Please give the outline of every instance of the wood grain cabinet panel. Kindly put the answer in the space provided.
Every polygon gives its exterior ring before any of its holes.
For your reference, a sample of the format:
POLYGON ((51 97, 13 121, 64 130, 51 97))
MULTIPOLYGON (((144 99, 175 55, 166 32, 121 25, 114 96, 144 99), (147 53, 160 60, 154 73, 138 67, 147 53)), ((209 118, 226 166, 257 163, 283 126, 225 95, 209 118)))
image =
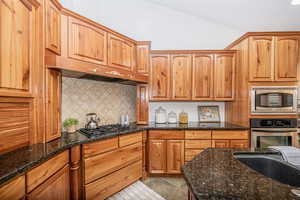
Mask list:
POLYGON ((88 158, 84 160, 85 170, 85 182, 86 184, 90 183, 95 180, 108 174, 120 169, 121 168, 129 164, 137 161, 142 160, 142 142, 140 142, 135 144, 102 154, 88 158))
POLYGON ((122 147, 130 145, 135 143, 142 142, 143 137, 142 136, 142 132, 139 132, 130 134, 127 135, 119 136, 119 146, 122 147))
POLYGON ((118 137, 114 137, 114 138, 107 139, 98 141, 96 142, 85 144, 83 146, 83 154, 85 158, 100 154, 101 153, 103 153, 117 149, 119 145, 118 137))
POLYGON ((211 145, 211 140, 186 140, 185 143, 185 148, 188 149, 204 149, 209 148, 213 145, 211 145))
POLYGON ((171 81, 170 72, 170 56, 168 55, 152 55, 151 58, 151 64, 150 85, 151 90, 150 95, 150 100, 169 100, 170 98, 170 79, 171 81))
POLYGON ((177 100, 191 100, 191 93, 192 87, 191 89, 192 84, 191 80, 192 76, 191 74, 192 64, 192 56, 190 55, 172 55, 171 58, 171 72, 172 72, 171 76, 172 84, 171 83, 172 90, 171 88, 172 99, 177 100))
POLYGON ((25 176, 21 176, 5 184, 0 186, 0 199, 3 200, 19 200, 24 198, 25 196, 25 176))
POLYGON ((46 0, 45 2, 46 16, 46 33, 45 31, 46 37, 46 48, 50 50, 59 55, 61 54, 61 18, 60 9, 58 8, 56 0, 46 0))
POLYGON ((34 189, 39 185, 45 181, 54 174, 66 165, 69 161, 69 151, 66 151, 54 157, 35 168, 26 173, 26 182, 27 192, 31 192, 34 189))
POLYGON ((137 90, 136 107, 136 118, 137 124, 148 124, 149 108, 149 89, 148 85, 144 85, 144 84, 142 85, 137 85, 137 90))
POLYGON ((28 195, 28 200, 57 200, 69 200, 70 198, 70 183, 69 166, 67 165, 62 169, 60 170, 51 177, 46 181, 34 190, 28 195))
POLYGON ((177 139, 181 140, 179 139, 184 139, 185 135, 184 136, 184 131, 177 130, 179 131, 173 130, 152 130, 150 131, 149 132, 149 138, 152 139, 177 139))
POLYGON ((0 97, 0 133, 1 137, 0 144, 0 154, 25 146, 30 144, 30 133, 32 132, 33 122, 32 124, 33 118, 32 119, 33 107, 33 100, 30 98, 10 98, 0 97))
POLYGON ((139 42, 137 43, 136 52, 136 72, 140 74, 147 75, 149 75, 150 67, 150 53, 151 45, 150 47, 151 42, 146 42, 147 41, 143 42, 139 42))
POLYGON ((149 172, 154 174, 155 173, 165 173, 167 168, 166 163, 166 144, 167 144, 166 140, 155 140, 151 139, 150 141, 149 139, 149 164, 148 169, 149 167, 149 172))
POLYGON ((85 186, 85 196, 86 200, 103 200, 112 195, 118 192, 127 186, 133 183, 139 179, 142 175, 142 161, 138 161, 138 162, 132 164, 119 170, 104 177, 100 179, 85 186))
POLYGON ((167 173, 172 174, 180 174, 181 172, 181 167, 184 163, 185 159, 184 158, 184 140, 167 140, 167 173))
POLYGON ((209 129, 208 131, 202 130, 204 131, 198 130, 194 130, 196 131, 185 131, 185 139, 211 139, 212 135, 212 133, 209 129))
POLYGON ((70 58, 76 59, 87 62, 95 64, 106 65, 107 63, 107 33, 99 28, 77 19, 69 17, 69 25, 68 29, 69 29, 68 43, 69 47, 68 52, 70 58))
POLYGON ((61 83, 62 79, 61 72, 51 69, 47 69, 46 72, 46 84, 47 88, 46 103, 46 142, 53 140, 61 136, 61 83))
POLYGON ((203 151, 205 150, 202 149, 185 149, 185 161, 189 161, 193 159, 195 156, 199 154, 203 151))
POLYGON ((31 85, 36 56, 35 52, 36 50, 35 46, 36 40, 36 10, 38 6, 30 3, 32 1, 14 0, 2 0, 0 3, 0 58, 0 92, 1 96, 32 96, 31 85))
POLYGON ((212 140, 212 147, 215 148, 230 148, 230 140, 212 140))
POLYGON ((275 80, 278 81, 298 81, 300 62, 300 49, 299 51, 300 43, 300 36, 277 36, 275 39, 276 44, 275 53, 275 80))
POLYGON ((108 34, 108 64, 109 66, 125 70, 132 72, 135 66, 135 45, 131 42, 125 40, 121 38, 111 34, 108 34))
POLYGON ((194 54, 193 57, 192 78, 192 99, 195 100, 212 100, 213 98, 213 93, 214 89, 213 84, 214 62, 214 58, 213 54, 194 54))
POLYGON ((230 53, 226 54, 222 53, 224 54, 216 54, 215 57, 214 78, 214 99, 216 100, 225 101, 229 101, 234 100, 234 96, 235 82, 234 84, 235 76, 235 54, 230 53))
POLYGON ((249 141, 247 140, 231 140, 230 143, 230 147, 233 148, 248 148, 249 146, 249 141))
POLYGON ((273 81, 274 79, 274 37, 272 36, 254 36, 249 38, 249 81, 273 81))
POLYGON ((247 140, 249 136, 247 129, 246 131, 234 130, 220 130, 218 131, 212 131, 212 139, 245 139, 247 140))

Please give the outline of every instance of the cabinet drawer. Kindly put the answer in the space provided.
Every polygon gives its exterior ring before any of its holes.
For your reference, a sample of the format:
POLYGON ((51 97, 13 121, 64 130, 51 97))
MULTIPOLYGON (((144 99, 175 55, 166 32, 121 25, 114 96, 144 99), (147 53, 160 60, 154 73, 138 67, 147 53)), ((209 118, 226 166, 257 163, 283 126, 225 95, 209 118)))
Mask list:
POLYGON ((85 182, 86 184, 91 182, 101 177, 117 170, 129 164, 137 161, 142 160, 142 142, 141 142, 128 146, 109 152, 92 157, 88 158, 84 160, 85 168, 85 182))
POLYGON ((153 131, 149 131, 149 138, 152 139, 184 139, 184 131, 164 130, 151 130, 153 131))
POLYGON ((113 194, 118 192, 122 189, 131 184, 137 180, 142 176, 142 163, 143 162, 139 161, 128 166, 115 172, 96 181, 85 186, 85 192, 86 198, 87 200, 98 199, 105 199, 113 194))
POLYGON ((118 148, 118 137, 114 137, 114 138, 103 140, 100 141, 87 144, 84 144, 83 147, 83 153, 85 158, 102 153, 110 151, 118 148))
POLYGON ((27 192, 29 192, 42 183, 46 180, 56 172, 65 166, 69 161, 69 151, 66 151, 56 156, 45 162, 39 166, 33 169, 26 174, 27 186, 27 192))
POLYGON ((211 139, 211 131, 185 131, 185 139, 211 139))
POLYGON ((21 176, 17 178, 4 185, 0 186, 0 199, 4 199, 2 200, 8 199, 6 200, 15 199, 22 199, 25 195, 25 176, 21 176))
POLYGON ((211 140, 186 140, 185 143, 185 148, 188 149, 201 149, 210 148, 211 146, 211 140))
POLYGON ((203 151, 205 150, 202 149, 186 149, 185 152, 185 161, 189 161, 191 160, 197 155, 203 151))
POLYGON ((119 143, 120 147, 126 146, 132 144, 139 142, 143 141, 142 140, 142 132, 138 132, 138 133, 129 134, 129 135, 120 136, 119 139, 119 143))
POLYGON ((237 131, 231 130, 233 131, 212 131, 212 139, 248 139, 248 131, 237 131))
POLYGON ((230 143, 230 147, 233 148, 247 148, 249 147, 249 143, 248 140, 231 140, 230 143))

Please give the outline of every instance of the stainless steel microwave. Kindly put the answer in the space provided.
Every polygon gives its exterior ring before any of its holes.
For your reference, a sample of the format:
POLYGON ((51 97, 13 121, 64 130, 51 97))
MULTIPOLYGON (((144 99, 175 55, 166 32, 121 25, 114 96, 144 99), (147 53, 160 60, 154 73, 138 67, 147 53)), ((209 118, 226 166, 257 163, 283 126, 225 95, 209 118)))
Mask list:
POLYGON ((251 113, 254 114, 271 114, 269 115, 276 114, 297 114, 297 87, 293 86, 253 86, 250 91, 251 95, 251 113))

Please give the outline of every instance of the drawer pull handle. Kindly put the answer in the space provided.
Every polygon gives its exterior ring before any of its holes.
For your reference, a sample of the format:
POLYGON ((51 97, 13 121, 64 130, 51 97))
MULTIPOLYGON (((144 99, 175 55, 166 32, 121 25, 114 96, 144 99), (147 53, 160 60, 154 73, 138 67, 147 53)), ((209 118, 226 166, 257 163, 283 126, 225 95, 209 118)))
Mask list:
POLYGON ((95 69, 92 69, 92 72, 97 72, 97 68, 93 68, 95 69))

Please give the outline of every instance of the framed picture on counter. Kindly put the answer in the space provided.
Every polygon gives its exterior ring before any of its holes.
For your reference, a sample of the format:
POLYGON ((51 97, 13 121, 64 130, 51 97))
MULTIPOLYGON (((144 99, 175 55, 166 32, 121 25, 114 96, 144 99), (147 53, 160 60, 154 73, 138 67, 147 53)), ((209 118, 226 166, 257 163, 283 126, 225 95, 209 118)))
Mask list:
POLYGON ((210 106, 198 106, 198 114, 199 122, 220 122, 220 118, 219 107, 218 105, 214 105, 210 106))

